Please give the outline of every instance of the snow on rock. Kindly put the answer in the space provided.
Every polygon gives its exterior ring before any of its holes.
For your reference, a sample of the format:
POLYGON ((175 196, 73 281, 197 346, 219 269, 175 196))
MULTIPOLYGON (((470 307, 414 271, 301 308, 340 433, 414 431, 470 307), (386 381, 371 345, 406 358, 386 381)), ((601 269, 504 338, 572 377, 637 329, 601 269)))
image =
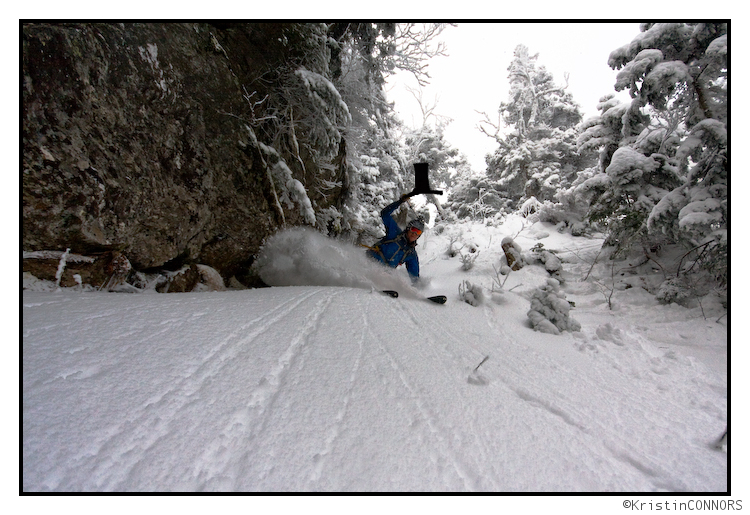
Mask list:
POLYGON ((68 248, 65 252, 59 251, 22 251, 22 259, 53 259, 60 260, 65 255, 66 262, 75 262, 92 263, 96 260, 92 257, 70 253, 68 248))
POLYGON ((200 275, 199 281, 195 286, 192 291, 196 292, 205 291, 224 291, 226 288, 222 277, 215 269, 206 265, 198 264, 196 266, 200 275))
POLYGON ((515 271, 519 270, 523 267, 524 263, 521 252, 522 252, 522 247, 514 241, 512 237, 508 236, 505 236, 502 241, 501 246, 503 250, 505 259, 505 265, 515 271))

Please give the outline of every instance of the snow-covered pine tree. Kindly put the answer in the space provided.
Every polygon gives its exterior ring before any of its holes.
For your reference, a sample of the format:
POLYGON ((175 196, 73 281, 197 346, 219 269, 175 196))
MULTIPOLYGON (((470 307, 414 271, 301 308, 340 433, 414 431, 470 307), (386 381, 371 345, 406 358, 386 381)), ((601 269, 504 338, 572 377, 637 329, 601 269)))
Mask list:
POLYGON ((612 179, 605 172, 612 161, 613 156, 618 149, 634 143, 646 127, 651 119, 630 102, 623 103, 612 93, 602 97, 597 105, 600 114, 587 119, 579 125, 580 136, 577 141, 579 152, 598 151, 599 155, 598 165, 580 172, 568 190, 560 193, 559 199, 570 211, 578 213, 590 223, 596 224, 601 222, 611 230, 613 225, 622 224, 630 225, 634 224, 629 199, 624 200, 612 185, 612 179), (619 214, 610 217, 615 211, 619 214))
MULTIPOLYGON (((408 163, 424 162, 429 164, 430 176, 430 184, 437 189, 450 189, 456 177, 466 171, 469 166, 466 156, 462 154, 445 139, 445 129, 447 124, 439 122, 433 125, 427 123, 416 129, 406 129, 404 133, 405 158, 408 163)), ((406 180, 407 187, 413 186, 413 180, 406 180)))
POLYGON ((260 157, 266 170, 276 210, 282 222, 294 225, 304 223, 324 229, 341 217, 334 203, 337 195, 330 193, 341 184, 336 163, 345 142, 342 130, 351 123, 351 115, 347 105, 333 81, 331 68, 332 42, 328 35, 329 25, 320 23, 279 24, 279 41, 288 56, 284 61, 275 62, 278 56, 272 55, 266 56, 268 69, 258 80, 272 85, 263 99, 248 85, 243 85, 248 112, 236 117, 246 120, 249 137, 260 150, 260 157))
MULTIPOLYGON (((352 122, 345 128, 346 146, 341 158, 343 192, 339 206, 342 218, 335 232, 358 242, 372 241, 378 234, 380 223, 378 215, 379 211, 405 189, 403 183, 403 171, 398 159, 401 149, 392 134, 396 123, 392 107, 386 100, 382 89, 383 77, 376 62, 377 56, 372 56, 373 48, 371 40, 377 27, 371 24, 354 27, 346 26, 347 31, 338 36, 339 54, 338 75, 336 83, 351 112, 352 122), (358 32, 366 34, 363 42, 355 37, 358 32)), ((390 33, 390 29, 386 27, 386 33, 390 33)))
POLYGON ((662 52, 663 58, 641 81, 641 96, 657 110, 680 114, 685 133, 680 139, 676 152, 676 161, 681 170, 685 172, 684 183, 673 189, 654 207, 647 220, 647 226, 651 232, 660 232, 690 247, 693 253, 688 259, 713 275, 722 286, 726 287, 728 279, 728 190, 729 176, 727 120, 728 60, 728 39, 726 23, 710 24, 659 24, 644 27, 644 34, 650 34, 651 44, 662 52), (675 43, 684 45, 683 49, 675 49, 675 43))
POLYGON ((541 201, 553 199, 556 192, 561 188, 565 188, 576 176, 577 172, 591 166, 591 156, 578 150, 576 143, 578 137, 577 126, 582 118, 579 106, 566 91, 567 83, 564 87, 556 84, 552 75, 544 66, 536 66, 537 55, 530 55, 527 46, 517 45, 509 69, 510 93, 508 102, 501 103, 499 110, 503 123, 513 129, 506 137, 500 137, 500 127, 495 127, 494 136, 500 146, 488 160, 487 176, 497 182, 496 190, 503 191, 507 197, 515 201, 522 201, 533 196, 541 201))
POLYGON ((608 242, 622 249, 635 248, 639 253, 659 245, 683 244, 685 253, 672 271, 678 276, 684 270, 708 270, 723 285, 727 279, 728 168, 727 155, 727 28, 725 23, 667 23, 642 25, 641 32, 631 43, 611 52, 609 60, 610 67, 620 69, 615 86, 616 90, 628 89, 633 100, 626 111, 615 105, 603 110, 600 119, 588 125, 579 142, 584 146, 599 147, 601 170, 579 186, 583 191, 596 192, 589 214, 589 218, 604 221, 609 229, 608 242), (618 119, 623 121, 620 135, 616 133, 618 119), (616 116, 606 116, 614 108, 616 116))
POLYGON ((467 218, 491 224, 494 220, 502 218, 502 214, 513 210, 514 202, 505 196, 503 192, 497 188, 497 182, 487 177, 486 171, 476 172, 472 171, 458 177, 445 205, 446 209, 459 218, 467 218))
POLYGON ((336 232, 359 242, 371 242, 382 233, 379 211, 409 189, 403 177, 412 177, 412 171, 405 157, 403 147, 398 137, 401 130, 400 122, 396 119, 392 104, 387 101, 383 88, 386 76, 397 69, 412 71, 420 82, 428 80, 425 61, 431 56, 442 55, 443 49, 440 44, 434 50, 429 44, 443 29, 443 24, 426 24, 418 28, 414 24, 370 23, 335 23, 330 26, 329 33, 334 50, 334 82, 348 106, 352 117, 351 123, 345 128, 346 144, 344 151, 339 153, 340 167, 343 171, 341 178, 344 190, 339 207, 341 218, 336 232))
MULTIPOLYGON (((577 141, 579 151, 595 150, 599 152, 599 168, 603 171, 609 166, 613 154, 619 147, 632 143, 648 121, 648 118, 643 117, 634 124, 630 111, 630 103, 624 103, 615 97, 614 92, 602 97, 597 105, 600 114, 584 120, 579 127, 581 133, 577 141), (631 121, 626 129, 624 120, 631 121)), ((640 115, 640 111, 636 111, 635 115, 640 115)))

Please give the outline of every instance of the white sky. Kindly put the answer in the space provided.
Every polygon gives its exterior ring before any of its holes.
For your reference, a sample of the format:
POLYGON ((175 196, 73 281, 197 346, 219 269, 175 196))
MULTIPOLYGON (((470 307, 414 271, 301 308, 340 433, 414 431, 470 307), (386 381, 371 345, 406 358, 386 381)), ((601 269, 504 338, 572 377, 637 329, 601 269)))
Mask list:
MULTIPOLYGON (((423 90, 423 100, 428 106, 437 103, 436 113, 453 119, 446 131, 446 139, 468 157, 474 171, 484 170, 484 155, 497 147, 496 143, 476 128, 482 116, 475 111, 484 111, 496 123, 499 103, 508 100, 508 70, 517 44, 526 44, 531 55, 538 53, 537 66, 543 65, 552 73, 557 84, 564 85, 564 72, 570 73, 568 90, 580 105, 585 118, 597 115, 596 104, 603 95, 613 93, 616 74, 607 64, 610 52, 629 43, 640 32, 638 23, 556 23, 460 23, 454 27, 447 27, 439 37, 446 42, 448 57, 433 58, 429 65, 430 85, 423 90)), ((388 98, 396 103, 396 111, 407 125, 421 125, 421 114, 418 103, 406 87, 417 88, 417 82, 411 74, 399 73, 388 80, 388 98)), ((617 95, 625 101, 629 98, 626 91, 617 95)))

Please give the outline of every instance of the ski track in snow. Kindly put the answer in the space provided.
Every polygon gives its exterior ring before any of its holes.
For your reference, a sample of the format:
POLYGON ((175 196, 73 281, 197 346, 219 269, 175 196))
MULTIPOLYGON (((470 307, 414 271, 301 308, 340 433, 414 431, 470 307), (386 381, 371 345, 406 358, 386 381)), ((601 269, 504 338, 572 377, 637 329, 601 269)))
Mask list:
MULTIPOLYGON (((316 330, 322 313, 331 301, 332 296, 325 296, 305 318, 305 323, 271 370, 264 375, 252 391, 247 405, 238 409, 232 416, 229 422, 217 439, 211 443, 199 462, 211 464, 211 470, 194 470, 199 481, 206 481, 213 476, 222 477, 231 477, 233 472, 241 471, 242 462, 248 459, 248 452, 237 455, 231 452, 232 442, 244 441, 251 445, 254 439, 265 430, 268 419, 267 415, 273 407, 292 364, 299 356, 299 348, 306 344, 309 334, 316 330)), ((242 330, 257 325, 250 334, 244 336, 237 346, 248 346, 269 330, 281 319, 288 316, 291 312, 310 298, 320 294, 320 290, 312 290, 246 324, 242 330)), ((235 490, 238 486, 232 482, 222 482, 221 489, 235 490)))
MULTIPOLYGON (((410 399, 418 410, 422 420, 427 426, 429 430, 428 440, 430 440, 433 447, 431 458, 440 468, 445 461, 449 463, 450 468, 454 470, 462 482, 465 489, 471 491, 477 490, 477 486, 461 459, 457 454, 451 443, 453 433, 442 426, 441 421, 434 408, 430 406, 429 400, 422 395, 411 382, 409 375, 382 343, 381 339, 371 332, 374 340, 378 342, 378 347, 387 358, 390 365, 409 394, 410 399)), ((403 320, 404 323, 412 323, 421 325, 414 312, 409 306, 400 306, 409 314, 408 320, 403 320)), ((400 311, 394 308, 393 313, 399 315, 400 311)), ((371 331, 370 324, 366 324, 369 330, 371 331)), ((449 479, 446 484, 451 484, 449 479)))
MULTIPOLYGON (((532 385, 544 383, 529 380, 526 371, 526 362, 507 363, 505 378, 501 375, 496 378, 528 405, 543 411, 575 429, 571 435, 577 437, 574 445, 584 445, 591 450, 597 449, 596 437, 607 433, 607 426, 597 422, 597 418, 580 411, 581 399, 585 399, 583 392, 606 391, 613 395, 621 395, 621 391, 608 387, 609 378, 601 375, 596 382, 586 375, 577 374, 575 370, 566 368, 562 362, 554 362, 506 333, 492 321, 496 317, 488 316, 487 320, 494 332, 501 333, 508 344, 522 349, 522 354, 530 357, 536 368, 547 368, 564 377, 576 376, 582 387, 582 396, 577 399, 566 398, 558 392, 550 391, 534 391, 532 385)), ((605 460, 610 457, 628 464, 643 475, 643 480, 651 485, 650 489, 661 491, 680 491, 686 488, 680 480, 675 478, 675 473, 656 465, 644 450, 631 447, 618 438, 605 439, 601 442, 601 458, 605 460)), ((666 368, 660 365, 661 361, 658 357, 647 357, 653 374, 644 373, 642 368, 625 370, 612 359, 607 351, 600 354, 616 370, 630 376, 635 380, 654 380, 654 374, 666 374, 666 368)), ((633 351, 629 349, 644 350, 638 343, 629 346, 628 353, 633 351)), ((613 410, 614 417, 618 420, 617 411, 613 410)), ((617 346, 625 346, 620 341, 617 346)), ((645 410, 640 415, 647 415, 645 410)), ((637 340, 637 336, 629 334, 637 340)))
POLYGON ((315 463, 314 469, 309 479, 309 488, 314 490, 316 485, 321 479, 323 475, 323 471, 327 465, 327 460, 334 447, 334 445, 342 430, 342 425, 345 419, 348 407, 352 396, 353 386, 356 381, 364 351, 365 335, 367 330, 366 315, 363 311, 362 315, 364 320, 363 327, 360 332, 357 342, 359 351, 354 362, 351 367, 351 371, 345 395, 338 411, 333 421, 333 425, 326 430, 325 447, 313 456, 315 463))
MULTIPOLYGON (((503 475, 495 466, 497 456, 494 450, 489 447, 486 439, 474 422, 478 415, 474 403, 463 406, 467 412, 464 419, 466 429, 459 427, 445 427, 440 430, 441 442, 445 443, 451 451, 455 466, 465 484, 467 491, 501 491, 504 485, 497 479, 503 475), (462 434, 466 442, 455 441, 457 434, 462 434)), ((441 309, 419 303, 412 305, 407 305, 404 309, 409 316, 408 323, 417 324, 431 336, 424 338, 424 348, 432 353, 441 367, 441 371, 434 371, 445 377, 454 378, 458 382, 452 382, 451 387, 456 399, 461 399, 464 393, 456 386, 468 384, 468 374, 474 367, 466 365, 466 357, 454 352, 451 347, 436 343, 447 340, 458 342, 466 337, 460 334, 449 324, 432 325, 419 323, 423 319, 441 315, 441 309), (447 367, 450 362, 456 365, 451 368, 447 367)), ((469 345, 476 354, 470 355, 479 361, 486 352, 473 344, 469 345)), ((495 386, 490 386, 490 396, 495 386)))
MULTIPOLYGON (((584 327, 576 336, 550 336, 525 342, 525 301, 471 307, 452 299, 446 307, 408 298, 391 299, 376 292, 339 287, 304 287, 186 297, 88 295, 74 303, 69 296, 23 294, 24 371, 24 489, 62 491, 180 490, 193 491, 483 491, 574 490, 693 491, 697 484, 722 484, 714 466, 699 469, 716 452, 707 449, 711 429, 696 430, 726 418, 726 390, 700 361, 657 347, 643 335, 651 328, 622 326, 615 317, 606 325, 584 327), (479 380, 471 381, 471 372, 487 354, 491 357, 478 371, 479 380), (150 384, 129 384, 131 377, 146 379, 150 384), (53 405, 60 398, 70 398, 71 406, 53 405), (639 384, 640 399, 632 399, 633 384, 639 384), (154 369, 146 375, 133 366, 154 369), (118 332, 106 333, 115 320, 118 332), (664 437, 643 438, 644 431, 664 437)), ((588 309, 583 302, 577 313, 585 318, 588 309)))

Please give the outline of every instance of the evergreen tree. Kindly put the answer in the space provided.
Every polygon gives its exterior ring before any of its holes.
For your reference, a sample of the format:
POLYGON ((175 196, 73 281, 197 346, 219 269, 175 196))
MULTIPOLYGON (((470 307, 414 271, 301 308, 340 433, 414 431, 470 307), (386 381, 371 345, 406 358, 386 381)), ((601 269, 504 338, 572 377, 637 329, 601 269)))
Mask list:
POLYGON ((492 123, 487 114, 479 129, 498 143, 498 148, 493 154, 486 156, 487 170, 483 173, 461 179, 451 196, 448 204, 458 216, 477 217, 485 221, 503 211, 513 210, 532 197, 542 202, 553 200, 576 179, 578 172, 593 165, 594 159, 591 148, 578 149, 578 125, 582 118, 579 106, 565 90, 567 86, 558 86, 544 66, 536 66, 537 55, 529 55, 528 48, 519 44, 515 50, 513 60, 508 68, 510 85, 509 100, 500 104, 498 124, 492 123), (511 131, 505 136, 502 126, 510 127, 511 131))
POLYGON ((600 114, 587 119, 579 125, 581 133, 577 141, 579 151, 595 150, 599 151, 599 168, 603 171, 608 167, 615 151, 620 147, 634 142, 637 136, 643 129, 650 118, 641 115, 640 111, 630 112, 631 107, 630 103, 622 103, 613 93, 602 97, 597 105, 600 114), (629 122, 625 127, 625 120, 629 122))
MULTIPOLYGON (((270 191, 277 213, 283 223, 304 223, 316 226, 314 183, 325 176, 321 172, 334 153, 341 137, 338 127, 348 120, 348 110, 329 81, 328 63, 329 55, 325 45, 325 24, 277 24, 272 29, 278 36, 280 50, 266 57, 263 90, 269 92, 264 96, 243 84, 248 111, 237 117, 246 122, 246 128, 254 147, 260 149, 260 158, 267 174, 270 191)), ((217 50, 224 51, 217 41, 217 50)))
MULTIPOLYGON (((466 172, 469 166, 466 156, 462 154, 445 139, 445 129, 447 124, 438 122, 434 125, 426 124, 418 129, 407 129, 404 134, 405 158, 407 163, 416 163, 423 162, 429 164, 431 185, 439 189, 447 189, 451 188, 457 176, 466 172)), ((413 186, 413 180, 406 180, 407 188, 413 186)))
POLYGON ((641 33, 630 43, 612 52, 609 59, 610 67, 620 69, 615 86, 616 90, 628 89, 632 98, 630 106, 623 111, 616 106, 604 109, 600 119, 589 125, 579 141, 583 147, 599 146, 601 171, 583 183, 580 190, 597 191, 589 213, 589 218, 605 221, 609 230, 608 242, 620 248, 654 248, 656 244, 680 243, 696 252, 683 262, 691 262, 693 271, 703 268, 713 273, 721 284, 725 284, 727 275, 728 170, 727 153, 727 26, 722 23, 669 23, 665 24, 643 24, 641 33), (610 109, 620 109, 615 116, 606 116, 610 109), (619 135, 617 118, 622 121, 619 135))
POLYGON ((337 23, 331 25, 329 43, 334 47, 333 56, 334 81, 351 113, 351 123, 344 129, 346 136, 344 144, 339 153, 338 167, 341 171, 339 178, 343 190, 336 214, 336 223, 332 225, 333 232, 342 234, 358 241, 371 242, 382 230, 379 213, 382 208, 409 189, 403 178, 412 176, 404 155, 404 150, 398 136, 403 128, 395 116, 393 105, 386 100, 384 89, 385 77, 397 69, 410 70, 421 82, 427 80, 426 61, 429 57, 442 54, 442 46, 438 45, 436 50, 429 49, 430 42, 442 31, 443 24, 430 24, 419 28, 412 24, 357 24, 337 23))
POLYGON ((501 104, 499 110, 503 123, 513 129, 506 137, 499 137, 500 130, 497 126, 494 136, 500 146, 488 160, 488 177, 497 181, 497 189, 504 192, 505 196, 518 202, 534 196, 540 201, 553 199, 556 192, 570 183, 575 177, 577 172, 589 166, 590 158, 585 152, 580 153, 575 143, 579 135, 576 127, 582 118, 579 106, 565 90, 567 86, 558 86, 544 66, 536 66, 538 54, 531 56, 524 44, 515 48, 514 58, 508 69, 510 85, 509 101, 501 104))

